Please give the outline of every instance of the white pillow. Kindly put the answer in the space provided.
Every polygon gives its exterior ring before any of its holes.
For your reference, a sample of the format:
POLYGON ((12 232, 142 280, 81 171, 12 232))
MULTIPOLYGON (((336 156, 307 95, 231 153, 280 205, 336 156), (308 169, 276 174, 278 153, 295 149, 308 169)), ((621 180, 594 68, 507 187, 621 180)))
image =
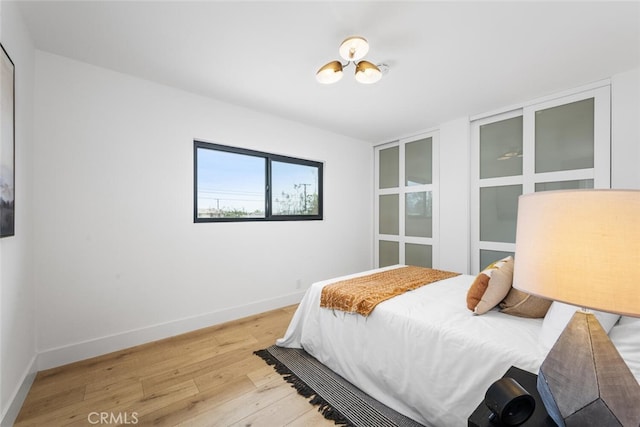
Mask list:
MULTIPOLYGON (((551 305, 543 320, 542 329, 539 339, 539 341, 545 353, 547 353, 555 343, 576 311, 581 309, 579 307, 555 301, 551 305)), ((607 334, 618 320, 620 316, 616 314, 590 310, 596 317, 607 334)))
POLYGON ((609 336, 611 340, 640 384, 640 347, 638 344, 640 336, 640 318, 634 318, 626 316, 622 316, 616 326, 610 331, 609 336))

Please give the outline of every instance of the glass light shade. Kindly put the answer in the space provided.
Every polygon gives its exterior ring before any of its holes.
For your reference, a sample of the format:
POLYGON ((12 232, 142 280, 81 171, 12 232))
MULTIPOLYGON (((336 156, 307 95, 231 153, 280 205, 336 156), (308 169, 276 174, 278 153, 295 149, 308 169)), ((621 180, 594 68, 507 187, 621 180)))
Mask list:
POLYGON ((631 316, 640 317, 640 293, 638 289, 640 278, 640 190, 570 190, 541 192, 520 196, 519 201, 515 252, 514 287, 531 294, 583 307, 631 316))
POLYGON ((338 81, 342 78, 343 74, 343 69, 342 64, 338 61, 332 61, 320 68, 316 74, 316 78, 318 82, 325 84, 330 84, 334 83, 338 81))
POLYGON ((369 45, 366 39, 362 37, 358 36, 353 36, 348 38, 343 41, 339 48, 339 52, 342 58, 348 61, 356 61, 364 57, 368 53, 369 49, 369 45))
POLYGON ((368 84, 374 83, 380 80, 382 76, 382 74, 380 70, 377 66, 370 62, 364 60, 357 63, 356 68, 355 78, 359 83, 368 84))

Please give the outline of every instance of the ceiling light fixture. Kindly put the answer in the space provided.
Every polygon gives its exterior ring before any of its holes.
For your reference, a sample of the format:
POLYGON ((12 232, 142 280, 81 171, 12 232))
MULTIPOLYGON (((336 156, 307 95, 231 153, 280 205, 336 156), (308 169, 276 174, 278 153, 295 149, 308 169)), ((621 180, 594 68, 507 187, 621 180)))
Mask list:
POLYGON ((355 64, 355 78, 359 83, 368 84, 374 83, 380 80, 384 71, 388 70, 388 66, 385 64, 376 65, 368 61, 360 60, 369 52, 369 44, 365 38, 358 36, 351 36, 344 40, 339 47, 340 56, 347 61, 345 65, 336 60, 328 63, 319 69, 316 74, 316 78, 320 83, 327 84, 335 83, 341 79, 343 75, 343 69, 351 63, 355 64))

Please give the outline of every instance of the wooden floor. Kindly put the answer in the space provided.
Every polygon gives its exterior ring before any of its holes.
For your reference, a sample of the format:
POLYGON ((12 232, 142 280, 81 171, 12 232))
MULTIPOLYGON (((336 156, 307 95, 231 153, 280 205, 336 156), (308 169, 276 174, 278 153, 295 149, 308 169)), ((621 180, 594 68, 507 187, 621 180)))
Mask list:
POLYGON ((38 373, 14 426, 89 426, 93 425, 226 426, 332 426, 333 422, 326 420, 269 366, 252 352, 271 345, 283 335, 296 307, 292 306, 247 318, 44 371, 38 373))

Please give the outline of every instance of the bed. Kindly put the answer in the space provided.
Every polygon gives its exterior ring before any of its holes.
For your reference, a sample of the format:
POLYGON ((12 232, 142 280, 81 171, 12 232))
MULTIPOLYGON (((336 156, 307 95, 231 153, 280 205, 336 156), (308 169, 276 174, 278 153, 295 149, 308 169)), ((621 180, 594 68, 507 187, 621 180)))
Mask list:
MULTIPOLYGON (((480 316, 469 311, 465 304, 467 292, 475 276, 461 275, 427 285, 380 303, 368 317, 320 307, 322 287, 332 283, 401 267, 391 266, 314 283, 306 292, 284 336, 275 343, 281 347, 302 348, 337 373, 376 399, 399 412, 427 426, 466 426, 468 417, 482 400, 486 389, 513 365, 535 374, 547 353, 538 342, 543 320, 511 316, 494 309, 480 316)), ((640 361, 637 349, 637 335, 631 339, 628 331, 617 331, 610 336, 620 335, 619 350, 639 379, 640 361)))

